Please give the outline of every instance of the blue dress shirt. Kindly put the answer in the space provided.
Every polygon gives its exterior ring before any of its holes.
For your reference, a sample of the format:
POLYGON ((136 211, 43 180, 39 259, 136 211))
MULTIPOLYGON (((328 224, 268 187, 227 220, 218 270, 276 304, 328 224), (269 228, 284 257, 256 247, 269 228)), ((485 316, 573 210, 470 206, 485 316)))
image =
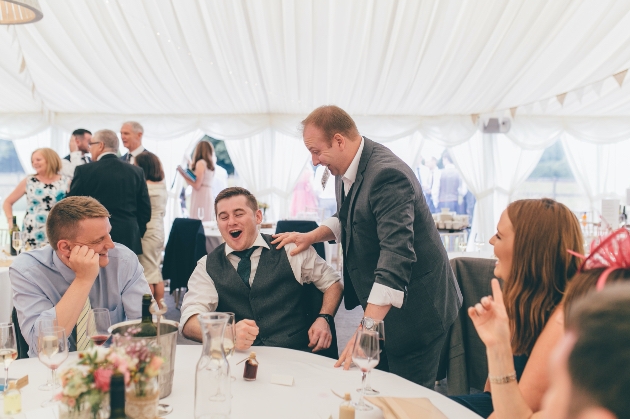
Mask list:
MULTIPOLYGON (((56 317, 55 307, 71 284, 76 274, 60 260, 56 252, 48 245, 43 248, 20 254, 11 265, 9 272, 13 293, 13 302, 17 312, 21 332, 29 346, 29 357, 37 357, 37 320, 41 317, 56 317)), ((141 317, 141 302, 143 294, 150 294, 151 292, 137 257, 133 252, 123 245, 115 243, 115 247, 108 252, 109 262, 106 267, 100 268, 99 273, 89 293, 89 297, 92 308, 109 308, 112 324, 141 317)), ((77 350, 74 336, 69 336, 69 350, 77 350)), ((83 305, 83 301, 77 301, 76 304, 83 305)))

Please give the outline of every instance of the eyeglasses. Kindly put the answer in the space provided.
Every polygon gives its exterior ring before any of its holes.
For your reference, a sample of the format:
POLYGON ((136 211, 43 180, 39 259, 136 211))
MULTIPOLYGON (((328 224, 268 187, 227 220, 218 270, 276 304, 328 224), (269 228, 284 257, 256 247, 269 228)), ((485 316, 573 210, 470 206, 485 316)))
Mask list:
POLYGON ((90 146, 101 143, 103 142, 88 142, 88 145, 90 146))

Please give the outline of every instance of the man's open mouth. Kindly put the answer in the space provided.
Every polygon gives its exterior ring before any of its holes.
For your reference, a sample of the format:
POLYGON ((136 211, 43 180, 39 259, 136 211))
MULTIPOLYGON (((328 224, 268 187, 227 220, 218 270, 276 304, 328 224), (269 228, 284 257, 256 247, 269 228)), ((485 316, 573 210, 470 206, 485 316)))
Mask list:
POLYGON ((229 233, 232 237, 236 239, 237 238, 242 234, 242 230, 231 230, 229 233))

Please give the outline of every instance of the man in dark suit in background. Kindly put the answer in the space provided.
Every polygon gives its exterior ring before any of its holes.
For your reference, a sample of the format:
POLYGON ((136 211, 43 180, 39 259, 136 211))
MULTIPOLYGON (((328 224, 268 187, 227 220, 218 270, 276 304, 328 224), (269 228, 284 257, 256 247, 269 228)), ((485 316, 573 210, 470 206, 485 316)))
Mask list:
POLYGON ((118 158, 118 138, 115 132, 108 130, 100 130, 95 133, 90 144, 90 151, 94 160, 91 164, 79 166, 75 169, 75 175, 68 196, 89 196, 98 200, 111 214, 111 237, 114 242, 120 243, 126 246, 137 254, 142 254, 141 239, 146 230, 146 225, 151 217, 151 207, 145 177, 142 169, 134 165, 128 164, 118 158))
MULTIPOLYGON (((387 148, 360 135, 352 118, 343 110, 335 106, 324 106, 315 110, 302 122, 304 143, 311 153, 313 165, 323 164, 335 176, 337 204, 337 213, 312 232, 274 235, 279 248, 292 241, 298 246, 291 253, 298 253, 316 242, 335 240, 342 243, 344 255, 344 299, 346 308, 350 309, 359 304, 364 308, 365 316, 360 327, 371 328, 375 320, 385 320, 385 351, 391 372, 429 388, 433 388, 438 368, 440 353, 451 325, 457 316, 461 303, 461 295, 447 256, 417 178, 409 167, 387 148)), ((356 334, 350 340, 335 366, 350 367, 356 334)))
POLYGON ((91 161, 89 152, 89 144, 92 138, 92 133, 85 129, 77 129, 73 131, 69 144, 70 154, 66 156, 62 159, 62 165, 61 174, 65 175, 71 179, 73 178, 75 169, 77 166, 92 162, 91 161))
POLYGON ((122 124, 120 132, 123 146, 129 150, 126 154, 121 157, 121 160, 133 164, 135 163, 135 156, 145 151, 147 151, 142 144, 143 132, 143 128, 140 123, 133 121, 129 121, 122 124))

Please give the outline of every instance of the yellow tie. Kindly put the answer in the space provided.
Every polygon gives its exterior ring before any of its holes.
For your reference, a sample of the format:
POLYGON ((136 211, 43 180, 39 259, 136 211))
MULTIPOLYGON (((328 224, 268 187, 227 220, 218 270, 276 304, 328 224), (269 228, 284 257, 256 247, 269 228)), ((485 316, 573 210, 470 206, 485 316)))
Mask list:
POLYGON ((90 340, 87 331, 88 315, 91 309, 91 305, 88 297, 86 301, 80 314, 79 319, 77 323, 77 351, 82 351, 88 348, 90 340))

